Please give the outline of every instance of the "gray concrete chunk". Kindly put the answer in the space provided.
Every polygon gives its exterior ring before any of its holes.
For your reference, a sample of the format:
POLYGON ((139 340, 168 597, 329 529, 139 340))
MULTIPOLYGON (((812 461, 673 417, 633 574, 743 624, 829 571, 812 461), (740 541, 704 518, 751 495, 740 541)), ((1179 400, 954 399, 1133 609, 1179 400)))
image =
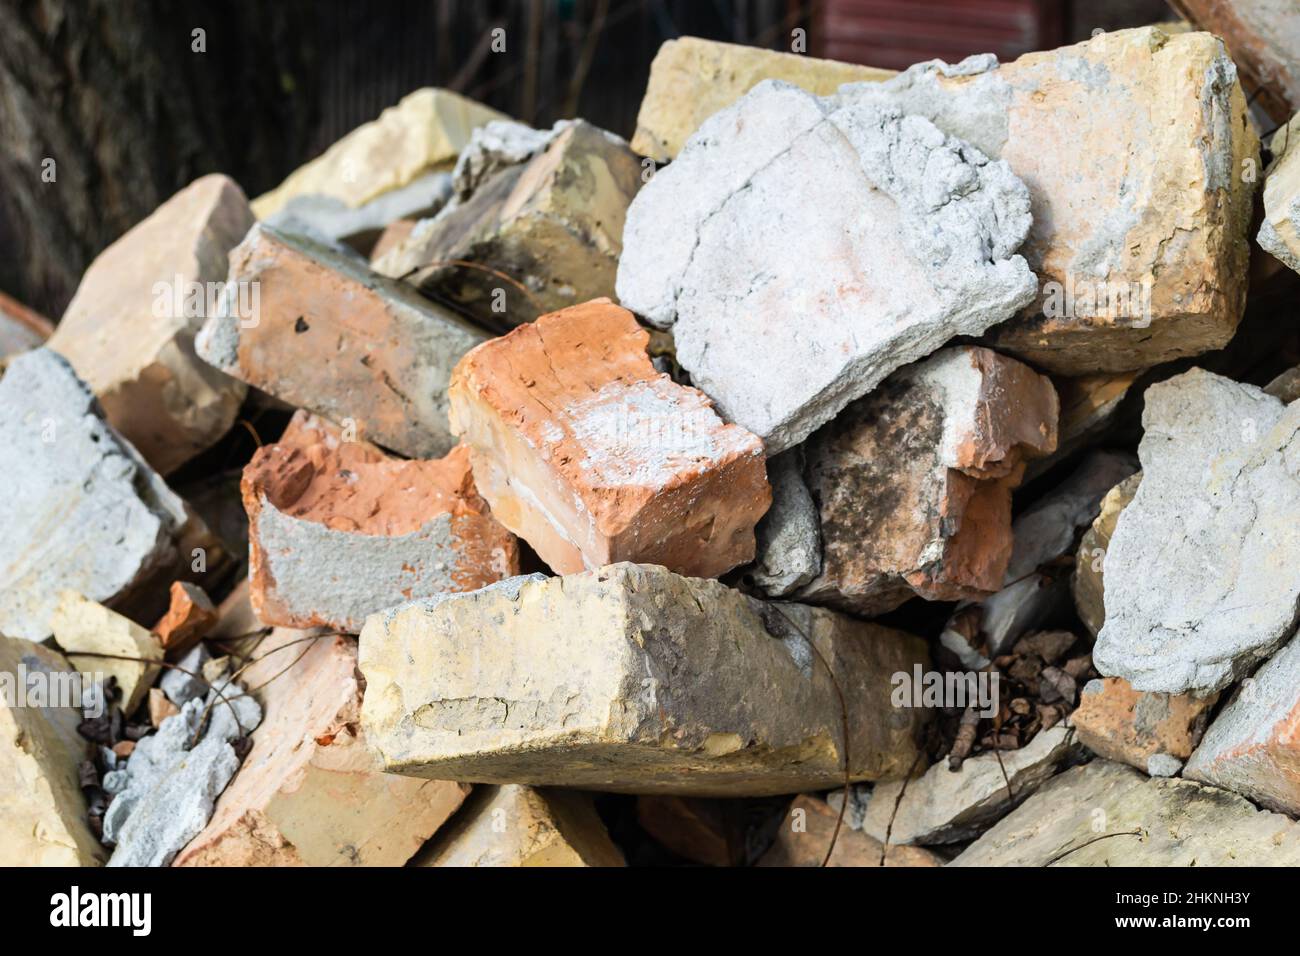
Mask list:
POLYGON ((179 557, 173 540, 186 521, 184 506, 128 443, 102 420, 98 404, 65 359, 45 347, 15 357, 0 382, 0 445, 7 463, 0 478, 0 621, 3 634, 39 641, 51 635, 50 621, 61 590, 70 589, 102 603, 124 597, 154 573, 171 567, 179 557))
POLYGON ((1139 454, 1144 474, 1131 503, 1121 512, 1105 558, 1104 620, 1093 658, 1100 673, 1127 678, 1137 690, 1172 693, 1217 691, 1250 671, 1293 632, 1300 598, 1300 578, 1290 571, 1300 559, 1300 535, 1294 518, 1300 511, 1300 406, 1287 407, 1258 388, 1195 369, 1147 389, 1139 454))
POLYGON ((655 174, 630 207, 616 287, 621 302, 658 327, 674 327, 678 360, 725 417, 760 435, 773 455, 799 442, 850 402, 872 390, 890 371, 927 355, 955 335, 978 335, 1034 299, 1035 278, 1016 250, 1030 229, 1029 192, 1004 163, 992 161, 965 142, 946 136, 928 121, 887 106, 837 102, 777 81, 766 81, 704 123, 671 165, 655 174))

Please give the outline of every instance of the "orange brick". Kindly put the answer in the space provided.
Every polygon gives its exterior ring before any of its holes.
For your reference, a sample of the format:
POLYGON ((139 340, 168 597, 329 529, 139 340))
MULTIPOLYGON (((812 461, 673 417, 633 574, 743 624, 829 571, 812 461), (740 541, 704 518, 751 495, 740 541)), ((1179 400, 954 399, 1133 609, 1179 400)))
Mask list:
POLYGON ((714 577, 754 558, 754 526, 772 501, 761 440, 739 426, 724 424, 703 392, 677 384, 654 369, 646 353, 648 335, 628 312, 604 298, 546 315, 472 351, 456 367, 449 390, 452 430, 470 446, 475 480, 499 521, 526 540, 556 573, 566 574, 622 561, 662 565, 683 575, 714 577))

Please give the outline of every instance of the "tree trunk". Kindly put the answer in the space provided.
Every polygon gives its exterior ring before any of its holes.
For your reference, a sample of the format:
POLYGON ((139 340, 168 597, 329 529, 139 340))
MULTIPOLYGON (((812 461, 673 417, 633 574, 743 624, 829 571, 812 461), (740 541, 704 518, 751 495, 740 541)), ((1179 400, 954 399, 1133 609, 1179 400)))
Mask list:
POLYGON ((0 285, 27 304, 57 319, 73 293, 83 270, 98 252, 195 177, 217 170, 231 175, 253 195, 277 183, 287 157, 300 156, 314 120, 311 32, 300 27, 311 22, 311 4, 301 0, 262 4, 208 0, 185 4, 156 0, 0 0, 0 249, 0 285))

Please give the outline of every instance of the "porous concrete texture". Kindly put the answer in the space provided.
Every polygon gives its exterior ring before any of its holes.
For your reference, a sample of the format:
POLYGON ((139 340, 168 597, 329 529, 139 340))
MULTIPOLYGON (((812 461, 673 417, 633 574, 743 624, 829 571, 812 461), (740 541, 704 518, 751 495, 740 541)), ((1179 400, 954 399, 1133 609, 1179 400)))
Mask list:
POLYGON ((1300 826, 1285 816, 1261 810, 1237 795, 1182 779, 1154 779, 1124 764, 1098 760, 1058 775, 953 860, 951 866, 1161 866, 1165 867, 1292 866, 1300 865, 1300 826))
POLYGON ((0 781, 0 866, 96 866, 108 856, 87 825, 87 802, 80 787, 78 769, 87 752, 87 744, 76 731, 82 718, 79 695, 71 695, 78 676, 61 654, 36 643, 0 636, 0 781), (49 696, 62 688, 72 697, 72 703, 49 696))
POLYGON ((488 337, 484 331, 414 292, 408 285, 373 274, 360 259, 326 247, 303 236, 284 234, 258 223, 230 255, 230 282, 258 290, 256 314, 244 317, 228 296, 221 311, 207 322, 197 340, 198 355, 217 368, 295 406, 306 408, 351 429, 358 436, 414 458, 445 455, 455 443, 447 428, 446 386, 457 359, 488 337))
POLYGON ((309 194, 335 197, 350 207, 358 207, 433 172, 448 171, 476 128, 490 121, 506 119, 500 113, 452 91, 439 88, 421 88, 407 95, 397 104, 384 110, 377 119, 354 129, 319 156, 293 172, 279 187, 255 199, 251 208, 260 220, 275 214, 296 196, 309 194))
POLYGON ((772 489, 772 505, 755 528, 757 545, 755 563, 746 570, 745 580, 770 597, 782 597, 808 583, 820 573, 822 562, 822 545, 818 509, 803 477, 802 451, 793 449, 767 462, 767 476, 772 489))
POLYGON ((890 844, 921 845, 959 843, 976 837, 1042 786, 1065 764, 1082 754, 1071 730, 1059 725, 1037 733, 1025 747, 1000 753, 987 752, 965 759, 957 771, 950 770, 946 760, 934 764, 918 779, 880 782, 872 790, 860 827, 865 834, 890 844))
POLYGON ((261 721, 262 711, 256 700, 235 683, 223 678, 216 680, 206 698, 192 699, 179 713, 164 720, 157 732, 138 741, 125 768, 105 775, 104 788, 115 795, 104 816, 104 839, 114 847, 108 866, 166 866, 185 845, 204 828, 212 814, 214 803, 239 768, 240 760, 231 742, 249 735, 261 721))
POLYGON ((241 675, 261 701, 265 717, 251 736, 252 748, 233 780, 220 796, 209 824, 179 853, 174 866, 402 866, 458 808, 471 788, 467 785, 384 774, 378 757, 368 746, 358 726, 364 685, 358 676, 356 642, 351 638, 278 628, 257 645, 257 660, 241 675))
POLYGON ((1122 510, 1105 556, 1104 621, 1092 655, 1101 674, 1127 678, 1136 690, 1211 693, 1246 675, 1295 631, 1300 582, 1282 570, 1300 558, 1300 536, 1292 518, 1300 509, 1300 479, 1296 475, 1300 443, 1300 406, 1287 406, 1255 387, 1195 369, 1147 388, 1139 453, 1144 475, 1131 502, 1122 510))
POLYGON ((553 571, 563 574, 623 561, 659 564, 680 573, 712 578, 754 558, 754 527, 771 502, 761 441, 740 427, 722 423, 706 395, 656 372, 646 352, 648 336, 629 312, 603 299, 551 314, 475 349, 457 365, 450 388, 452 429, 470 449, 475 483, 499 522, 528 542, 553 571))
POLYGON ((990 342, 1052 372, 1070 375, 1131 370, 1223 347, 1232 336, 1244 310, 1249 249, 1246 239, 1257 175, 1245 175, 1258 161, 1258 143, 1235 67, 1218 39, 1206 33, 1167 34, 1156 26, 1102 33, 1074 46, 1029 54, 1001 67, 990 53, 951 66, 938 60, 916 65, 893 79, 844 87, 838 101, 889 106, 923 117, 992 158, 1004 160, 1030 190, 1033 225, 1020 252, 1040 279, 1037 294, 1021 316, 990 331, 990 342))
POLYGON ((367 683, 361 726, 392 772, 442 779, 566 786, 621 792, 717 796, 791 793, 828 787, 846 778, 858 780, 900 776, 912 765, 926 710, 893 707, 891 675, 927 665, 923 640, 801 604, 764 604, 713 581, 677 576, 660 567, 624 563, 557 579, 517 579, 467 594, 405 605, 370 618, 360 638, 360 667, 367 683), (465 642, 463 634, 490 631, 492 641, 465 642), (845 722, 836 685, 848 708, 849 747, 843 741, 845 722))
POLYGON ((178 710, 191 700, 207 695, 209 688, 203 677, 203 669, 212 659, 212 655, 202 643, 196 645, 176 662, 176 666, 167 668, 158 682, 158 687, 166 697, 178 710))
POLYGON ((452 176, 454 198, 458 202, 466 201, 499 171, 526 162, 545 150, 556 137, 573 122, 566 120, 557 121, 550 130, 536 130, 526 124, 508 120, 496 120, 476 129, 458 158, 452 176))
POLYGON ((92 261, 47 345, 67 358, 99 400, 109 423, 128 439, 153 468, 166 475, 217 441, 232 426, 246 391, 242 384, 216 372, 195 354, 194 337, 219 298, 219 286, 227 278, 227 257, 255 221, 241 188, 227 176, 215 174, 195 180, 112 244, 92 261))
POLYGON ((1018 484, 1027 459, 1052 451, 1056 438, 1057 399, 1050 381, 1019 362, 978 346, 951 347, 892 375, 877 391, 853 404, 806 444, 808 482, 819 510, 823 553, 821 574, 797 592, 798 599, 824 603, 868 616, 885 613, 917 594, 933 601, 984 596, 1002 587, 1012 553, 1011 492, 1018 484))
POLYGON ((1300 816, 1300 740, 1295 729, 1300 725, 1300 639, 1293 638, 1262 667, 1244 681, 1230 702, 1216 717, 1183 771, 1185 777, 1235 791, 1263 806, 1294 816, 1300 816))
POLYGON ((415 866, 432 867, 624 867, 623 853, 614 845, 587 794, 515 785, 478 787, 446 830, 438 834, 413 862, 415 866))
POLYGON ((794 446, 897 368, 926 356, 955 335, 978 335, 1033 300, 1036 282, 1017 250, 1030 228, 1029 192, 1004 163, 991 161, 969 144, 945 135, 927 120, 888 106, 823 99, 784 82, 766 80, 703 124, 673 163, 653 176, 629 209, 616 290, 621 303, 660 328, 673 326, 678 361, 717 403, 721 415, 761 436, 771 455, 794 446), (791 236, 799 236, 800 255, 789 255, 791 236))
POLYGON ((651 65, 649 80, 641 105, 631 146, 634 151, 662 163, 675 158, 690 137, 710 116, 729 106, 763 80, 781 80, 818 95, 833 94, 843 83, 882 80, 893 76, 895 71, 683 35, 662 43, 651 65))
POLYGON ((339 430, 300 411, 279 443, 259 449, 244 470, 241 486, 249 519, 251 603, 260 622, 295 628, 325 626, 358 633, 369 614, 411 600, 445 592, 472 590, 518 573, 518 543, 494 518, 472 479, 468 447, 458 446, 442 459, 399 460, 363 443, 345 441, 339 430))
POLYGON ((428 294, 454 302, 488 328, 510 327, 594 298, 613 295, 628 206, 643 181, 640 162, 622 139, 579 119, 562 128, 541 153, 525 164, 505 165, 476 189, 467 201, 446 209, 441 215, 418 224, 402 244, 375 262, 375 270, 387 276, 406 279, 428 294))
POLYGON ((189 519, 183 504, 125 440, 103 421, 94 397, 61 356, 45 347, 14 356, 0 383, 0 444, 7 456, 0 513, 0 633, 39 641, 51 635, 50 620, 60 591, 68 588, 100 602, 127 602, 156 575, 173 569, 179 558, 176 540, 189 519))

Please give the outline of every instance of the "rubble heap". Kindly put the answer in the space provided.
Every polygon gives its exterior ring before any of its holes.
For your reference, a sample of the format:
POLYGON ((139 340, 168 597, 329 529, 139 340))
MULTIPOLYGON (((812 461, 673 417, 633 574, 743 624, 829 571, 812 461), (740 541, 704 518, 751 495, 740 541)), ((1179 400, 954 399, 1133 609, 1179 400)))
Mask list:
POLYGON ((1244 4, 1240 17, 1188 0, 1188 11, 1226 34, 1129 29, 1003 64, 990 55, 892 72, 682 37, 659 51, 631 141, 577 117, 537 130, 446 90, 417 90, 254 201, 220 174, 194 181, 96 258, 57 325, 0 296, 0 527, 0 771, 23 785, 0 790, 0 864, 158 866, 1082 865, 1295 864, 1300 858, 1300 636, 1300 524, 1300 334, 1276 312, 1295 300, 1300 192, 1295 147, 1275 138, 1261 191, 1259 140, 1236 65, 1266 84, 1269 111, 1296 106, 1290 62, 1259 36, 1263 4, 1244 4))

